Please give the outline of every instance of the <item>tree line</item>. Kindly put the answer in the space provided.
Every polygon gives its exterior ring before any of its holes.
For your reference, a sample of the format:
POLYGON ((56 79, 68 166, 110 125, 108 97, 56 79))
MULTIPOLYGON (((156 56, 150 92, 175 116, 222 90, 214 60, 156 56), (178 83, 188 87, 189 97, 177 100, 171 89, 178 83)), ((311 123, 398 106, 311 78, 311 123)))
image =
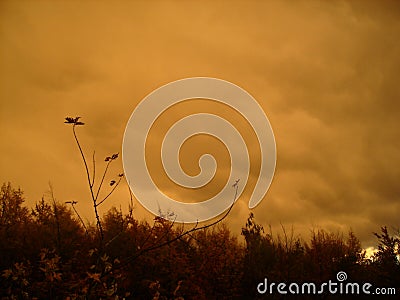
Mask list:
MULTIPOLYGON (((284 299, 283 295, 275 294, 261 295, 257 290, 257 285, 265 279, 276 282, 309 282, 320 283, 335 279, 339 271, 345 272, 351 282, 367 282, 380 287, 395 287, 398 298, 400 284, 399 239, 398 232, 391 233, 387 227, 381 227, 375 235, 379 246, 374 256, 367 258, 359 240, 353 232, 344 233, 315 230, 307 241, 283 227, 280 235, 273 235, 256 222, 255 216, 251 213, 242 229, 244 241, 233 235, 224 222, 192 231, 159 217, 155 217, 152 223, 135 219, 131 211, 125 214, 117 208, 112 208, 99 219, 102 229, 101 238, 97 224, 84 224, 72 203, 59 203, 52 197, 38 201, 33 208, 25 207, 23 190, 15 188, 9 183, 3 183, 0 193, 0 294, 2 299, 261 299, 265 298, 284 299)), ((292 295, 292 299, 342 299, 346 296, 322 295, 292 295)), ((366 295, 357 297, 363 299, 366 295)))

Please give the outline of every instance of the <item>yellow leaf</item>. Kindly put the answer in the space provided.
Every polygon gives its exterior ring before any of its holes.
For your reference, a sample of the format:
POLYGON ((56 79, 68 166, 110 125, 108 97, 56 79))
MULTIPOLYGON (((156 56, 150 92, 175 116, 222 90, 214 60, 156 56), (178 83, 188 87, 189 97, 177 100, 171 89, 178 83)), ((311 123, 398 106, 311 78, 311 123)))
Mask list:
POLYGON ((100 283, 101 282, 100 279, 100 275, 102 274, 98 273, 87 273, 90 279, 94 279, 93 280, 100 283))

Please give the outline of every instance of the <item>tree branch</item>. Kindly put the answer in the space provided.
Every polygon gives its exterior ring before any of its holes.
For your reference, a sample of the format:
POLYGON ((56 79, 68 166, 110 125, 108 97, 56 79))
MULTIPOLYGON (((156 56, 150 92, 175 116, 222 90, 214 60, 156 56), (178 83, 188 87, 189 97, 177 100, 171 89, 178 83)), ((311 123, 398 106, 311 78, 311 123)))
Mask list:
POLYGON ((117 187, 121 181, 122 178, 120 178, 116 184, 114 186, 107 196, 101 200, 101 201, 96 204, 98 206, 102 204, 114 191, 117 187))
POLYGON ((92 180, 90 186, 92 187, 94 186, 95 176, 95 170, 96 172, 95 163, 95 151, 93 151, 92 160, 93 167, 93 171, 92 180))
POLYGON ((103 174, 100 184, 97 191, 96 195, 94 199, 97 201, 99 193, 105 178, 107 172, 110 164, 112 160, 109 160, 107 163, 106 167, 103 174))
POLYGON ((86 158, 83 151, 79 141, 75 130, 75 125, 76 127, 77 123, 74 123, 72 129, 73 127, 73 133, 74 137, 79 149, 81 156, 83 160, 87 177, 87 179, 91 195, 93 203, 94 210, 98 228, 100 233, 100 245, 102 245, 104 237, 103 230, 100 219, 97 209, 96 202, 96 197, 94 196, 93 187, 91 183, 90 174, 86 159, 86 158))
MULTIPOLYGON (((142 255, 146 253, 157 249, 163 247, 176 241, 187 235, 189 235, 194 232, 208 228, 217 224, 221 222, 228 216, 234 205, 236 201, 238 190, 238 185, 234 185, 235 193, 234 198, 232 204, 223 216, 217 220, 209 224, 205 225, 201 227, 197 227, 198 225, 198 221, 192 229, 185 231, 172 239, 161 243, 141 250, 136 254, 130 257, 128 257, 126 261, 118 266, 102 274, 101 277, 105 276, 114 270, 123 268, 125 267, 142 255)), ((169 230, 172 228, 170 226, 169 230)))

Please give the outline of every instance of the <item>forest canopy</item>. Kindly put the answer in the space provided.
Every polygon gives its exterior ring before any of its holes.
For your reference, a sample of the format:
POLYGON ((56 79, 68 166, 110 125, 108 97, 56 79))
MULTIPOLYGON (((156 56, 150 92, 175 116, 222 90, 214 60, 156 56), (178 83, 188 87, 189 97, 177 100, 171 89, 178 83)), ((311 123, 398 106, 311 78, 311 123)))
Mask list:
MULTIPOLYGON (((73 203, 59 203, 53 197, 49 200, 43 198, 32 208, 25 207, 23 192, 20 188, 15 188, 9 183, 3 183, 0 193, 0 293, 3 299, 148 299, 256 299, 262 296, 257 293, 256 285, 267 277, 275 282, 324 282, 334 278, 339 271, 344 271, 352 282, 369 282, 377 286, 398 288, 400 283, 399 238, 397 234, 391 234, 387 227, 377 228, 378 250, 373 257, 367 257, 358 239, 353 232, 344 233, 321 230, 312 231, 311 238, 306 240, 283 227, 281 235, 273 235, 257 223, 255 216, 251 213, 242 229, 243 242, 233 235, 224 222, 184 235, 186 229, 156 216, 152 224, 135 219, 130 212, 126 214, 114 207, 102 216, 103 239, 99 240, 97 225, 83 223, 73 203)), ((274 298, 280 295, 268 295, 274 298)))

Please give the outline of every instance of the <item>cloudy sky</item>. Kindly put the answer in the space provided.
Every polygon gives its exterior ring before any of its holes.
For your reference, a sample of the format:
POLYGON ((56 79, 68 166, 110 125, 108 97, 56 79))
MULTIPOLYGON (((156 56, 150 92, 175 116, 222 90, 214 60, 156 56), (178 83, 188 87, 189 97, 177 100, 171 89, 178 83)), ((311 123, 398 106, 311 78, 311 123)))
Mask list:
MULTIPOLYGON (((267 114, 273 128, 277 145, 277 167, 273 182, 263 202, 253 210, 258 221, 278 231, 281 223, 308 237, 311 228, 346 231, 351 227, 367 247, 374 243, 373 232, 383 225, 399 227, 400 199, 400 90, 399 86, 400 54, 400 5, 395 1, 152 1, 105 2, 97 1, 0 1, 0 123, 1 129, 0 180, 24 189, 27 204, 32 205, 47 193, 51 181, 57 201, 78 200, 77 207, 85 218, 92 221, 93 215, 82 162, 69 127, 62 122, 66 116, 81 116, 86 124, 77 130, 88 157, 96 150, 97 174, 105 165, 103 157, 122 150, 122 140, 126 124, 136 105, 153 90, 171 81, 194 76, 216 77, 235 83, 251 93, 267 114)), ((247 200, 240 199, 228 220, 234 232, 239 233, 250 211, 247 207, 247 200)), ((114 204, 126 211, 129 195, 126 183, 122 184, 114 195, 100 208, 103 213, 114 204)), ((123 169, 120 158, 111 167, 109 181, 123 169)), ((135 213, 138 218, 151 217, 141 205, 135 201, 135 213)))

